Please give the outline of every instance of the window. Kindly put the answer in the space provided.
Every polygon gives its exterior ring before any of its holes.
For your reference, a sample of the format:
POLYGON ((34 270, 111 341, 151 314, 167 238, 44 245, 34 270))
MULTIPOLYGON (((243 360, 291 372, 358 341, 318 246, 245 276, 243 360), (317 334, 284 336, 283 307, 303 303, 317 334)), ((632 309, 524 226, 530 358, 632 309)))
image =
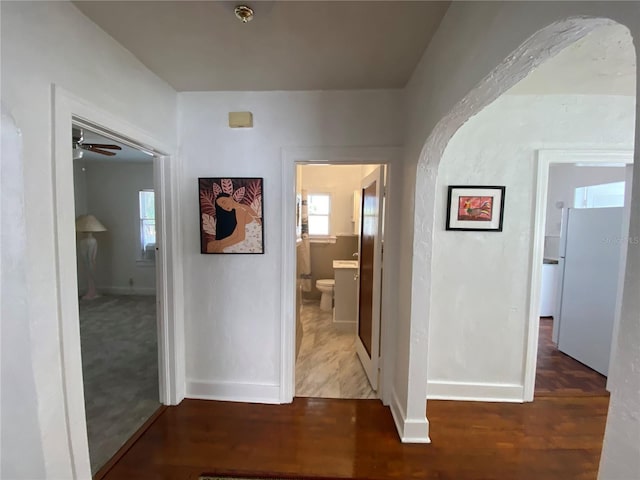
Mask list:
POLYGON ((308 205, 308 215, 309 235, 326 236, 330 235, 330 213, 331 199, 329 194, 309 194, 307 199, 308 205))
POLYGON ((624 206, 625 188, 625 181, 575 188, 574 208, 593 208, 620 207, 624 206))
POLYGON ((140 229, 140 260, 152 261, 155 260, 156 232, 155 227, 155 196, 153 190, 143 190, 139 192, 139 207, 140 229))

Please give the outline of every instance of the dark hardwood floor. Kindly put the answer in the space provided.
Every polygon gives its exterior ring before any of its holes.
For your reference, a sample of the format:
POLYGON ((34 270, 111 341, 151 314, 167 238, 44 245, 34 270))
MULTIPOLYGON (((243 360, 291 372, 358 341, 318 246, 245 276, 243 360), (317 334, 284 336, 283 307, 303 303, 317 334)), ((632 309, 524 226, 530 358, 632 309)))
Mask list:
POLYGON ((268 405, 186 400, 177 407, 168 407, 104 478, 109 480, 130 479, 196 480, 201 473, 292 478, 410 479, 471 480, 596 480, 608 406, 608 396, 596 379, 581 369, 585 367, 569 358, 562 358, 550 342, 549 322, 542 322, 541 332, 537 395, 534 402, 522 404, 434 401, 427 402, 432 443, 427 445, 403 444, 399 441, 389 409, 376 400, 344 400, 297 398, 289 405, 268 405), (566 380, 552 379, 551 368, 559 367, 559 375, 570 375, 566 380))
POLYGON ((184 400, 180 406, 168 408, 107 475, 105 479, 196 479, 202 472, 250 475, 273 475, 370 479, 451 479, 542 480, 595 479, 606 418, 608 401, 607 397, 546 397, 527 404, 430 401, 428 405, 432 445, 400 444, 389 410, 376 400, 343 400, 296 398, 291 405, 267 405, 191 400, 184 400))
POLYGON ((542 317, 540 321, 538 354, 535 391, 535 396, 562 395, 602 395, 609 396, 606 387, 606 377, 588 367, 558 350, 552 339, 553 318, 549 317, 542 317))

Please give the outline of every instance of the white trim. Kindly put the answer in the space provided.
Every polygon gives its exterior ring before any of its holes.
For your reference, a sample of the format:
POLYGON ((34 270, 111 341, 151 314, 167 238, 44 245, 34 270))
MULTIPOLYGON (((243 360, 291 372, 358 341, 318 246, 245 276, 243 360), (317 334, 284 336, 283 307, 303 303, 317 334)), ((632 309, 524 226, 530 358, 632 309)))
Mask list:
POLYGON ((427 381, 427 400, 453 400, 472 401, 495 402, 506 402, 523 403, 524 385, 460 382, 436 381, 427 381))
POLYGON ((103 132, 119 132, 111 135, 154 152, 158 156, 154 161, 154 179, 162 200, 158 217, 162 219, 158 236, 161 247, 157 258, 158 332, 160 402, 167 404, 177 404, 184 396, 184 361, 182 274, 180 250, 179 215, 176 169, 169 161, 174 149, 139 128, 95 105, 76 96, 53 84, 52 89, 52 151, 54 230, 57 285, 57 308, 60 336, 61 363, 65 409, 65 421, 68 433, 71 462, 74 478, 91 478, 84 400, 79 326, 75 240, 74 198, 71 133, 72 123, 89 125, 103 132))
POLYGON ((633 150, 627 150, 612 148, 599 150, 572 150, 568 149, 558 150, 537 150, 537 176, 535 198, 533 245, 531 260, 531 270, 530 282, 531 292, 529 300, 529 317, 525 355, 524 388, 524 401, 531 402, 534 398, 539 326, 540 294, 544 248, 549 169, 550 164, 596 163, 601 164, 633 164, 633 150))
POLYGON ((272 404, 280 404, 280 385, 274 384, 243 383, 237 382, 211 381, 192 379, 187 380, 186 398, 211 400, 241 402, 272 404))
POLYGON ((402 443, 431 443, 429 436, 429 423, 426 417, 417 419, 407 419, 406 415, 401 403, 398 398, 395 390, 391 394, 392 400, 390 404, 391 413, 402 443))
MULTIPOLYGON (((282 258, 281 283, 282 287, 281 302, 281 352, 280 375, 280 403, 288 403, 293 402, 295 370, 295 315, 296 253, 295 210, 296 205, 295 170, 296 163, 359 164, 385 164, 387 168, 387 185, 392 171, 396 168, 394 160, 401 160, 402 149, 397 147, 301 147, 299 148, 283 148, 282 153, 282 249, 281 254, 282 258)), ((381 331, 382 350, 385 356, 395 357, 395 346, 386 341, 391 324, 389 308, 389 292, 392 291, 388 279, 389 269, 383 269, 383 287, 381 331)), ((381 385, 379 395, 384 401, 391 384, 390 375, 384 376, 384 363, 381 358, 381 385)), ((390 208, 385 208, 385 225, 389 225, 390 208)))

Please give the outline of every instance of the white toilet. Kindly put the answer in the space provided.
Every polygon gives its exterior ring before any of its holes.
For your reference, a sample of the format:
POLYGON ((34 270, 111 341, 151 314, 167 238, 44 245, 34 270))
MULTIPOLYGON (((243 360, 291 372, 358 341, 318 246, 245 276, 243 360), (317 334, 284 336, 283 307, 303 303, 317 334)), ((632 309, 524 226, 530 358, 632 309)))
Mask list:
POLYGON ((333 296, 335 283, 335 279, 320 279, 316 281, 316 286, 322 294, 320 304, 320 309, 323 311, 331 311, 333 307, 333 296))

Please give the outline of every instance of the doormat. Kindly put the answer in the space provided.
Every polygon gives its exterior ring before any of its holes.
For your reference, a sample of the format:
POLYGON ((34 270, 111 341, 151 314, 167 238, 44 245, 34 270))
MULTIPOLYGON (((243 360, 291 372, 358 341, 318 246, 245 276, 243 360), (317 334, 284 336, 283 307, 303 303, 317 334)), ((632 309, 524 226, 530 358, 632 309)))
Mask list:
POLYGON ((261 476, 251 476, 217 475, 204 473, 199 476, 197 480, 345 480, 344 478, 334 477, 318 477, 314 476, 312 477, 290 476, 274 476, 262 474, 261 476))

